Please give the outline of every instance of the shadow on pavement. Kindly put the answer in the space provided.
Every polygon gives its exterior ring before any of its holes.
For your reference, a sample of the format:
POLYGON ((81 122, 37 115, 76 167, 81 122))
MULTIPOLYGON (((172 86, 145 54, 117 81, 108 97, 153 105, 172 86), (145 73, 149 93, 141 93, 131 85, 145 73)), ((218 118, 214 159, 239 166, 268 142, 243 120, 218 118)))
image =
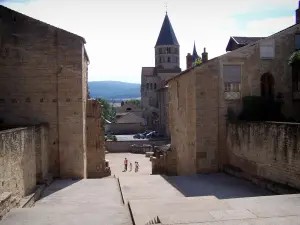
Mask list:
POLYGON ((202 174, 191 176, 163 176, 166 181, 167 181, 185 196, 187 197, 208 196, 212 195, 220 199, 225 199, 247 197, 274 195, 274 194, 262 188, 261 188, 250 182, 233 177, 223 173, 217 173, 213 174, 202 174))
POLYGON ((80 181, 82 179, 69 179, 67 180, 54 180, 43 192, 40 198, 41 199, 42 199, 54 193, 63 189, 76 183, 80 181))

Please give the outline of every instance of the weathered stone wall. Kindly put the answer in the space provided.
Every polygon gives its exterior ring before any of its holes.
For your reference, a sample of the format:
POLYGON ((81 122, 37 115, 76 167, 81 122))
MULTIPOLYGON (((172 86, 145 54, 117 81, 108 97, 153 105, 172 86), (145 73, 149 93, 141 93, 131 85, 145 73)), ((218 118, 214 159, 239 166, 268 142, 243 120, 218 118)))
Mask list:
POLYGON ((85 112, 87 87, 87 70, 84 74, 84 40, 80 37, 31 18, 6 8, 0 5, 1 22, 0 25, 1 32, 0 52, 1 50, 0 65, 0 119, 7 124, 30 124, 49 123, 49 166, 54 176, 67 177, 85 177, 85 172, 84 157, 86 149, 85 130, 85 121, 86 117, 85 112))
POLYGON ((169 151, 164 153, 159 157, 151 157, 152 169, 152 174, 164 174, 170 176, 174 176, 178 175, 177 170, 177 159, 176 152, 174 151, 169 151))
POLYGON ((168 82, 169 103, 168 110, 169 129, 171 134, 171 143, 172 149, 176 152, 177 162, 177 171, 178 175, 188 175, 196 173, 196 106, 195 104, 196 100, 195 73, 191 71, 184 75, 178 77, 168 82))
POLYGON ((100 103, 95 100, 88 100, 87 103, 87 178, 99 178, 105 176, 105 146, 104 131, 103 122, 101 116, 101 110, 100 103))
POLYGON ((218 127, 219 123, 218 118, 218 108, 219 100, 218 96, 219 92, 218 86, 219 72, 219 63, 217 59, 216 59, 202 65, 198 68, 195 68, 196 78, 196 123, 197 128, 196 131, 196 153, 197 169, 197 173, 208 172, 216 172, 218 169, 218 142, 219 138, 218 133, 218 127))
POLYGON ((258 177, 270 180, 274 182, 300 189, 300 124, 272 123, 229 123, 227 127, 227 136, 228 150, 229 164, 238 170, 249 175, 247 178, 258 177))
POLYGON ((0 179, 1 183, 0 188, 0 193, 6 192, 10 192, 17 196, 22 197, 32 192, 36 185, 36 162, 35 139, 35 127, 28 127, 26 128, 19 128, 7 130, 0 131, 0 179))

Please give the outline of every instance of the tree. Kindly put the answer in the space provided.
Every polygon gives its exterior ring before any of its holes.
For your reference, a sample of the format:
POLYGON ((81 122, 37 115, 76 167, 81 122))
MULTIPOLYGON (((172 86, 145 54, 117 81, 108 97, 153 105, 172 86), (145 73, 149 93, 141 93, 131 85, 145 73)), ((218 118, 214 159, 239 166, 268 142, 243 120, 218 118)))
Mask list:
POLYGON ((138 106, 142 105, 141 104, 140 100, 136 99, 132 99, 124 101, 127 103, 132 103, 138 106))
POLYGON ((102 115, 101 115, 103 119, 110 121, 110 122, 115 120, 116 115, 116 111, 114 107, 111 105, 110 104, 107 100, 100 98, 96 98, 97 101, 101 104, 102 108, 101 113, 102 111, 102 115))

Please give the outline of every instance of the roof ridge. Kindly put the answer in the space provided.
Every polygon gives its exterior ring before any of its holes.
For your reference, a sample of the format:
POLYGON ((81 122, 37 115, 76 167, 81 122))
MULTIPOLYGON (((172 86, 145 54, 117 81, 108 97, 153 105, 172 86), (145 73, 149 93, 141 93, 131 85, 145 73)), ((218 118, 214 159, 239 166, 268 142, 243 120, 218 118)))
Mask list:
POLYGON ((155 47, 161 45, 175 45, 179 46, 179 44, 174 31, 171 23, 169 19, 168 14, 166 14, 160 31, 155 47))

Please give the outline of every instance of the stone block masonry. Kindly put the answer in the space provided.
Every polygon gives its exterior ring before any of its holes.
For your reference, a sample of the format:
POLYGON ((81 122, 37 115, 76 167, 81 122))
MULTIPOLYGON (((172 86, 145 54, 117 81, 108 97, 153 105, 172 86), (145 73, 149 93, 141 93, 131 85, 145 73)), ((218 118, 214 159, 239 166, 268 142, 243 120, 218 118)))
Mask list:
POLYGON ((54 177, 69 178, 82 178, 86 177, 85 161, 86 147, 86 110, 87 88, 87 72, 88 58, 84 46, 85 41, 83 38, 29 17, 0 5, 1 22, 0 27, 1 32, 0 47, 0 120, 7 124, 16 124, 21 125, 49 123, 49 167, 54 177))
POLYGON ((229 123, 227 127, 227 137, 228 149, 229 165, 246 174, 249 179, 257 178, 261 178, 269 180, 273 182, 289 186, 300 190, 300 124, 286 123, 229 123))

